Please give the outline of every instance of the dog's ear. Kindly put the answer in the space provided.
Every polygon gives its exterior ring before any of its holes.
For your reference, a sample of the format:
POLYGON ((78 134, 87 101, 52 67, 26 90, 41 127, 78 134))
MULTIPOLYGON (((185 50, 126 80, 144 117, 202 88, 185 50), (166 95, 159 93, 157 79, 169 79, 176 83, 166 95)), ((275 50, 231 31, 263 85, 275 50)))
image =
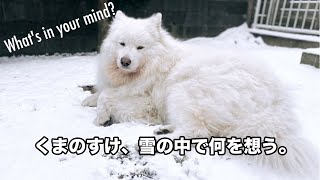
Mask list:
POLYGON ((152 23, 154 23, 158 29, 160 29, 162 21, 162 14, 161 13, 157 13, 153 15, 152 15, 150 19, 152 23))
POLYGON ((119 10, 116 12, 115 19, 121 19, 127 16, 121 11, 119 10))

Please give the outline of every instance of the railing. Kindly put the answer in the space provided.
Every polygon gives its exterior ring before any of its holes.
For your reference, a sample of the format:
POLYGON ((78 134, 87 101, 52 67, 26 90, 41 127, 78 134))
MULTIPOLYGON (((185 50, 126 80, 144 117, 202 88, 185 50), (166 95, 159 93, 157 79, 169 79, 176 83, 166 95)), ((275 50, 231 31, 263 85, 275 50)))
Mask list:
POLYGON ((254 21, 251 28, 258 29, 264 29, 291 33, 298 34, 315 35, 319 36, 320 34, 319 26, 320 4, 320 0, 257 0, 254 21))

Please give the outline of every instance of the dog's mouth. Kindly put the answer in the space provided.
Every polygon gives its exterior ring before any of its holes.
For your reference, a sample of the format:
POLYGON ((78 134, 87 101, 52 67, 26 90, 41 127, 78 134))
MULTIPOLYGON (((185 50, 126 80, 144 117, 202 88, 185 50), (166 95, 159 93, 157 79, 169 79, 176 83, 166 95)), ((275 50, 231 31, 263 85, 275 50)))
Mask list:
POLYGON ((117 66, 117 69, 122 72, 126 73, 130 73, 128 74, 133 73, 137 73, 139 69, 140 68, 134 69, 129 68, 131 67, 121 67, 117 66))
POLYGON ((110 84, 111 82, 112 86, 119 86, 134 80, 135 79, 142 73, 143 69, 143 67, 140 67, 134 70, 130 69, 125 69, 118 66, 116 62, 115 63, 109 64, 106 69, 110 79, 110 84))
POLYGON ((141 71, 142 67, 140 67, 134 68, 134 69, 129 66, 129 67, 120 66, 116 65, 116 69, 122 73, 129 75, 137 74, 141 71))

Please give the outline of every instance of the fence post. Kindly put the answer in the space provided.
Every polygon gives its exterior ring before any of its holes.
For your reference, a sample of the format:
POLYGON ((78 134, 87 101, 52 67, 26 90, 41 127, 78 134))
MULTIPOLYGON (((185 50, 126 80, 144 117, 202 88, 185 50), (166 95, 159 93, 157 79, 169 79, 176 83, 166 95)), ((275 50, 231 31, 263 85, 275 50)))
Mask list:
POLYGON ((255 10, 254 21, 252 25, 252 28, 256 28, 256 26, 258 22, 258 18, 261 4, 261 0, 257 0, 256 6, 255 10))

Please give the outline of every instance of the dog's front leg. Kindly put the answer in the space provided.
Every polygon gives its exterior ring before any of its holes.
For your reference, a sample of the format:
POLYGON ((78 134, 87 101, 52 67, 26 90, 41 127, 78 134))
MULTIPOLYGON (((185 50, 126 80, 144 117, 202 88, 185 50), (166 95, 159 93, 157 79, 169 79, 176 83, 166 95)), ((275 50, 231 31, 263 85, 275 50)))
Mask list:
POLYGON ((83 100, 81 105, 84 106, 95 107, 97 106, 97 102, 100 94, 100 92, 95 92, 95 93, 88 97, 84 100, 83 100))
POLYGON ((102 92, 99 97, 97 103, 97 116, 94 121, 94 124, 98 126, 108 126, 112 124, 111 113, 111 106, 107 103, 109 102, 107 96, 105 92, 102 92))
POLYGON ((174 129, 175 131, 175 126, 171 124, 167 124, 169 125, 164 125, 159 127, 154 130, 154 134, 156 135, 160 135, 165 134, 173 133, 174 129))

